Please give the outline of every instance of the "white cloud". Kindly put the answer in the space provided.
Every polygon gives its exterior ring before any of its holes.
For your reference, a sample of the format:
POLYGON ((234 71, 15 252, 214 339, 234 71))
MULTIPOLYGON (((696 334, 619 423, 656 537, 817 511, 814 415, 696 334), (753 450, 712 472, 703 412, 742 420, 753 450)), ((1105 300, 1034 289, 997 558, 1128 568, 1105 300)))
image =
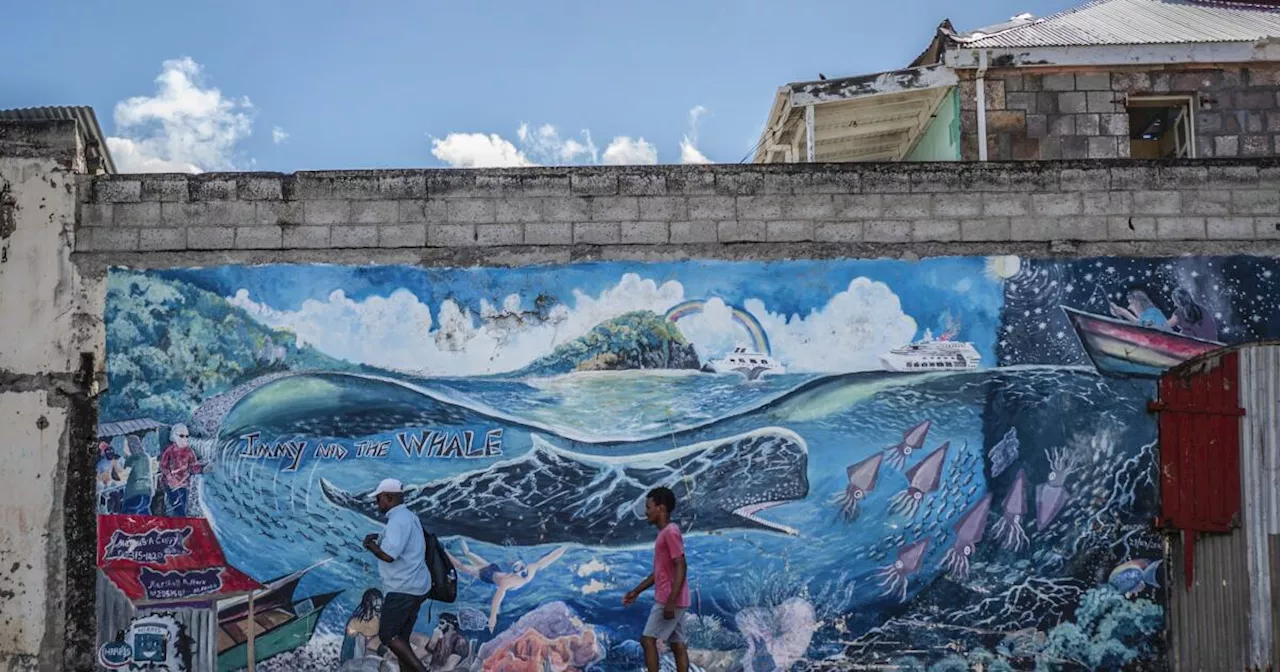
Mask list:
MULTIPOLYGON (((655 145, 641 137, 622 135, 614 136, 601 153, 588 130, 581 130, 576 137, 565 137, 555 125, 545 124, 535 127, 523 122, 517 129, 514 142, 496 134, 457 132, 432 140, 432 154, 441 161, 453 167, 508 167, 576 164, 649 165, 658 163, 658 151, 655 145)), ((681 159, 683 163, 710 163, 707 157, 696 147, 699 119, 707 112, 703 106, 697 106, 689 111, 689 128, 680 142, 681 159)))
MULTIPOLYGON (((356 301, 337 290, 323 300, 307 300, 296 311, 279 311, 254 301, 244 289, 229 299, 266 325, 293 330, 300 344, 309 344, 332 356, 391 369, 431 375, 480 375, 518 370, 561 344, 583 335, 602 322, 630 311, 647 310, 660 314, 685 299, 684 287, 677 281, 658 282, 628 272, 614 285, 593 296, 576 291, 567 303, 556 305, 539 319, 520 311, 531 309, 533 302, 513 293, 496 304, 483 299, 475 311, 447 299, 433 310, 406 288, 356 301)), ((823 305, 803 316, 772 313, 760 299, 748 299, 742 307, 762 323, 770 339, 774 356, 794 372, 835 372, 880 369, 879 355, 909 342, 917 330, 916 321, 903 313, 899 299, 887 285, 858 277, 823 305)), ((712 298, 702 313, 683 318, 678 325, 704 360, 727 353, 736 344, 749 344, 747 331, 733 320, 731 309, 720 300, 712 298)))
MULTIPOLYGON (((851 281, 847 289, 831 297, 823 307, 814 309, 804 316, 794 314, 790 316, 770 312, 764 302, 754 298, 746 300, 742 308, 760 322, 769 338, 773 356, 794 372, 846 372, 881 368, 880 355, 911 340, 917 329, 916 321, 903 313, 899 299, 886 284, 859 277, 851 281)), ((680 329, 694 344, 702 360, 725 353, 736 345, 751 345, 748 333, 732 319, 732 309, 718 299, 711 299, 700 314, 688 316, 679 322, 680 329)))
POLYGON ((648 310, 660 313, 683 299, 683 288, 676 282, 658 283, 628 273, 614 286, 593 297, 575 290, 571 308, 562 304, 551 309, 544 320, 526 319, 518 312, 532 307, 518 295, 505 296, 501 309, 483 300, 477 314, 451 300, 444 300, 434 313, 407 289, 397 289, 386 297, 371 296, 361 301, 352 300, 340 290, 331 293, 325 301, 307 300, 295 311, 279 311, 253 301, 245 289, 228 299, 268 326, 292 329, 300 344, 309 344, 332 356, 391 369, 435 375, 476 375, 520 369, 561 344, 585 334, 599 323, 633 310, 648 310))
POLYGON ((603 163, 609 165, 651 165, 657 163, 657 150, 653 145, 642 138, 633 139, 627 136, 618 136, 613 139, 603 153, 603 163))
POLYGON ((234 99, 226 97, 216 88, 203 86, 200 65, 189 57, 164 62, 156 83, 156 95, 132 97, 117 104, 114 113, 117 136, 107 137, 107 144, 120 172, 197 172, 234 169, 233 157, 237 144, 252 133, 251 104, 248 98, 234 99))
POLYGON ((496 134, 470 133, 451 133, 443 139, 432 139, 432 155, 453 167, 464 168, 503 167, 519 167, 535 165, 515 145, 496 134))
POLYGON ((536 163, 555 164, 565 164, 579 161, 596 162, 598 152, 587 130, 580 131, 580 139, 561 137, 558 129, 550 124, 545 124, 531 133, 527 124, 522 124, 518 131, 518 136, 527 155, 536 163))
POLYGON ((689 129, 680 142, 681 156, 681 164, 704 164, 711 162, 697 147, 699 120, 707 111, 704 106, 699 105, 689 110, 689 129))
POLYGON ((274 144, 280 144, 284 142, 288 139, 289 135, 283 128, 277 126, 272 128, 272 140, 274 144))

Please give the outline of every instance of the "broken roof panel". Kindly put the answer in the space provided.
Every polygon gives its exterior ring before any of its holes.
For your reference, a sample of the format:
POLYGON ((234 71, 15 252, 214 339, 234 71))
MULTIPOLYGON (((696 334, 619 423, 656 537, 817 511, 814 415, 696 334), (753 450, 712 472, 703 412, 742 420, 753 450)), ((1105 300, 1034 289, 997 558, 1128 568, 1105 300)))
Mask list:
POLYGON ((808 140, 804 108, 813 107, 813 161, 837 161, 902 160, 927 127, 935 110, 958 80, 954 71, 942 64, 859 76, 787 84, 779 89, 764 132, 757 146, 755 162, 770 163, 788 155, 798 161, 800 149, 808 140))
POLYGON ((1028 22, 1016 21, 987 29, 955 38, 966 48, 1005 48, 1236 42, 1254 42, 1280 36, 1280 8, 1274 5, 1188 0, 1094 0, 1086 4, 1049 17, 1028 22))

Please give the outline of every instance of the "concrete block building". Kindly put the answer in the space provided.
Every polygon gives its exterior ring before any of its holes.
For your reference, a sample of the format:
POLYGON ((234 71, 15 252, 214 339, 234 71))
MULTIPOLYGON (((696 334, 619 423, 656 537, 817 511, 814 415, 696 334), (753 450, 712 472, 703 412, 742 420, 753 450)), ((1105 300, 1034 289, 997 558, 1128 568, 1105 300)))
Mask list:
POLYGON ((1184 0, 1097 0, 1043 19, 1024 14, 1000 25, 960 33, 945 21, 921 56, 900 71, 788 84, 779 90, 755 155, 755 162, 836 161, 936 161, 1212 158, 1276 156, 1280 149, 1280 20, 1274 3, 1184 0))

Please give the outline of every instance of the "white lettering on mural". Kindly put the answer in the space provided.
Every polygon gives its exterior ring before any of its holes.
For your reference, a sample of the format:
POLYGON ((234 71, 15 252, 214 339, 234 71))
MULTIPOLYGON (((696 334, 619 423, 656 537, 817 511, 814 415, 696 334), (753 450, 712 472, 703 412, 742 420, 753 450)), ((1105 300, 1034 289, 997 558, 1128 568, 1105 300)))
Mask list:
POLYGON ((324 440, 316 441, 293 438, 263 441, 261 432, 255 431, 241 435, 238 440, 238 453, 241 458, 280 461, 282 472, 297 472, 307 453, 308 446, 312 446, 311 458, 315 459, 341 462, 347 459, 383 459, 391 455, 394 445, 406 458, 429 459, 479 459, 503 456, 503 428, 497 428, 484 431, 468 430, 445 430, 423 428, 402 431, 394 434, 394 440, 359 440, 349 446, 339 442, 324 440))

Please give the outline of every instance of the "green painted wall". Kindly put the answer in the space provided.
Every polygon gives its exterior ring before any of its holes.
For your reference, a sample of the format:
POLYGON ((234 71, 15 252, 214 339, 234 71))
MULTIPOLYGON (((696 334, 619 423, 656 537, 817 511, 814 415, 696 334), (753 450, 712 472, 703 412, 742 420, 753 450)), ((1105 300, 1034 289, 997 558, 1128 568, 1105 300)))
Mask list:
POLYGON ((936 115, 915 147, 907 157, 906 161, 958 161, 960 157, 960 131, 959 124, 960 118, 959 99, 956 89, 952 88, 936 111, 936 115))

